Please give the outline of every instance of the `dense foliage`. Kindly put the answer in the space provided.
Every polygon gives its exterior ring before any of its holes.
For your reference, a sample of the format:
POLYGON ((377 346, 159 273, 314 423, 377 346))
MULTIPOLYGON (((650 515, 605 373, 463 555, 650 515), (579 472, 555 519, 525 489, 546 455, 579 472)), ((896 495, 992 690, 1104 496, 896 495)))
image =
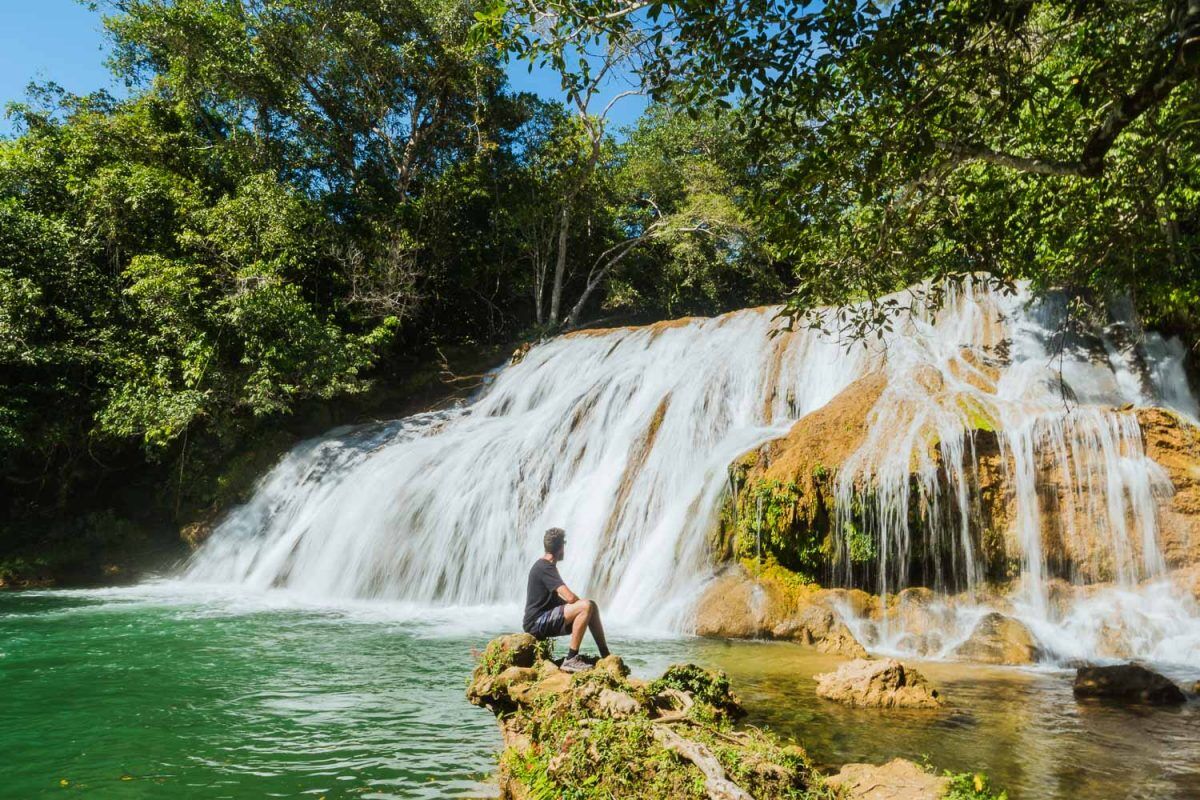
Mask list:
POLYGON ((342 3, 209 0, 133 0, 107 6, 115 69, 133 87, 129 99, 72 96, 51 85, 32 87, 28 100, 7 109, 17 134, 0 141, 0 474, 5 488, 0 553, 43 552, 48 530, 58 543, 119 539, 133 510, 167 524, 228 501, 289 437, 353 416, 346 407, 396 413, 408 387, 449 349, 478 352, 595 318, 713 312, 777 297, 781 286, 743 214, 748 183, 739 148, 727 146, 727 122, 655 111, 619 141, 566 106, 508 91, 496 48, 471 36, 475 6, 461 0, 356 0, 342 3), (317 412, 335 398, 342 413, 317 412))
MULTIPOLYGON (((395 413, 412 378, 450 349, 502 345, 593 322, 677 316, 782 301, 801 324, 815 305, 873 298, 919 281, 979 274, 998 284, 1024 278, 1096 299, 1129 291, 1148 320, 1194 335, 1200 322, 1200 1, 928 0, 865 2, 558 0, 124 0, 102 4, 113 46, 112 68, 131 85, 130 98, 74 97, 46 84, 8 111, 17 132, 0 143, 0 479, 5 486, 0 554, 37 549, 48 529, 72 539, 104 539, 136 508, 170 523, 226 501, 288 438, 365 410, 395 413), (564 103, 510 91, 504 68, 521 57, 561 76, 564 103), (655 100, 632 131, 613 131, 609 111, 627 93, 646 93, 655 100)), ((888 325, 901 302, 848 306, 841 321, 856 336, 888 325)))
MULTIPOLYGON (((776 256, 794 269, 796 283, 789 309, 800 318, 815 305, 875 297, 921 280, 981 272, 1000 282, 1027 278, 1040 287, 1060 286, 1096 297, 1130 291, 1151 321, 1195 328, 1200 279, 1200 3, 1195 0, 1096 2, 1073 0, 911 0, 811 3, 776 0, 669 1, 601 0, 497 2, 480 17, 479 30, 507 39, 523 55, 572 73, 575 53, 618 62, 639 76, 642 88, 688 111, 708 102, 741 105, 739 116, 754 147, 759 178, 756 217, 776 256)), ((844 317, 858 335, 885 323, 894 309, 876 304, 844 317)))

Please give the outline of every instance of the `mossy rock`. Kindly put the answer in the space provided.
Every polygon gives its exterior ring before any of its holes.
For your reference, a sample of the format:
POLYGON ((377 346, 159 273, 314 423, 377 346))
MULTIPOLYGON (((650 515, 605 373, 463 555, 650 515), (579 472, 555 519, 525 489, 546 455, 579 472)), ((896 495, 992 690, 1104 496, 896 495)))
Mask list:
POLYGON ((569 676, 556 667, 532 638, 514 634, 492 641, 482 653, 467 694, 472 703, 490 708, 497 715, 506 745, 500 761, 501 796, 573 799, 624 797, 676 799, 710 797, 713 786, 731 786, 738 791, 729 797, 806 798, 822 782, 802 749, 755 729, 737 730, 732 723, 742 712, 726 675, 691 664, 674 665, 657 679, 648 683, 634 679, 618 656, 602 659, 593 670, 569 676))

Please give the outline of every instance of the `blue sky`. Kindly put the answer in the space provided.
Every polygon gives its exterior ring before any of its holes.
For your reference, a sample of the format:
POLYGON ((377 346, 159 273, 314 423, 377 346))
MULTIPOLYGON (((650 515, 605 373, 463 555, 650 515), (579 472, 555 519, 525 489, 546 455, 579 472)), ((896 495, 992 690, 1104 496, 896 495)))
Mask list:
MULTIPOLYGON (((120 96, 125 92, 123 85, 111 76, 104 64, 108 50, 99 15, 75 0, 0 0, 0 107, 24 98, 27 85, 32 81, 54 81, 72 93, 85 94, 102 88, 120 96)), ((551 72, 538 70, 529 75, 526 63, 514 63, 508 72, 513 89, 534 92, 546 97, 560 97, 558 77, 551 72)), ((645 102, 640 96, 622 99, 614 108, 611 117, 615 129, 632 123, 644 108, 645 102)), ((0 118, 0 135, 11 133, 11 125, 7 119, 0 118)), ((612 95, 625 87, 613 86, 612 95)))

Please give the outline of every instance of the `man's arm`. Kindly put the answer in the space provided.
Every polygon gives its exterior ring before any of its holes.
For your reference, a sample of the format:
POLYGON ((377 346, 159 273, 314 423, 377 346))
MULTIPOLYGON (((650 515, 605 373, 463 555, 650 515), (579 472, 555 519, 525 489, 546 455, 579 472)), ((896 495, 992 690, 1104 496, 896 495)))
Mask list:
POLYGON ((578 596, 574 593, 564 584, 557 586, 556 594, 567 603, 572 603, 579 600, 578 596))

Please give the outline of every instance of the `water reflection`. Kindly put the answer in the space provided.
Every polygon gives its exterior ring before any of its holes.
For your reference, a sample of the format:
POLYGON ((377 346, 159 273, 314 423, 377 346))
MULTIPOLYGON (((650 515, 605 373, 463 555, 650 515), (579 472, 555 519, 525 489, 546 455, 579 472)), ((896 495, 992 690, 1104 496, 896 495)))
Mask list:
POLYGON ((801 741, 818 763, 879 762, 898 755, 956 771, 984 771, 1015 800, 1107 800, 1114 798, 1192 799, 1200 797, 1200 705, 1193 701, 1181 708, 1133 708, 1075 701, 1071 689, 1072 672, 1034 671, 945 662, 912 662, 943 690, 952 705, 946 712, 853 709, 816 697, 813 675, 836 667, 840 660, 788 645, 740 643, 728 646, 700 645, 698 655, 728 671, 751 712, 751 720, 801 741))

